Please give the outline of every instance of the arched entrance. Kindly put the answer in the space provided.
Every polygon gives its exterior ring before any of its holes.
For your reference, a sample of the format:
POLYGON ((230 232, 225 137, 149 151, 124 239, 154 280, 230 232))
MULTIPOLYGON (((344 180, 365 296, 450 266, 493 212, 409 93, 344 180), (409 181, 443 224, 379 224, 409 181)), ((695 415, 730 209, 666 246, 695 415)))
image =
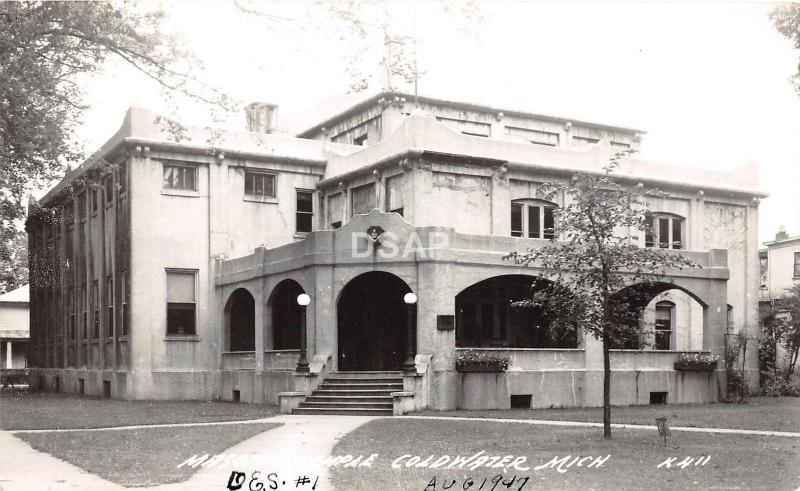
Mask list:
POLYGON ((280 282, 273 291, 268 303, 271 314, 272 338, 272 349, 277 350, 300 349, 300 336, 302 309, 297 303, 297 297, 305 291, 295 280, 287 279, 280 282))
POLYGON ((226 344, 226 350, 231 352, 240 351, 255 351, 255 302, 253 297, 246 289, 240 288, 232 293, 226 304, 225 312, 227 341, 226 344))
POLYGON ((552 283, 546 280, 538 280, 533 276, 516 274, 491 277, 474 284, 460 292, 455 298, 456 326, 456 347, 557 348, 575 348, 577 344, 577 329, 559 331, 551 329, 552 319, 539 307, 513 308, 512 303, 530 298, 532 291, 541 289, 552 283))
MULTIPOLYGON (((407 308, 403 300, 404 295, 412 291, 403 280, 392 274, 384 272, 367 272, 353 279, 342 290, 337 304, 338 318, 338 370, 351 371, 366 371, 401 370, 406 356, 407 332, 407 308)), ((412 322, 412 328, 416 335, 416 317, 412 322)))

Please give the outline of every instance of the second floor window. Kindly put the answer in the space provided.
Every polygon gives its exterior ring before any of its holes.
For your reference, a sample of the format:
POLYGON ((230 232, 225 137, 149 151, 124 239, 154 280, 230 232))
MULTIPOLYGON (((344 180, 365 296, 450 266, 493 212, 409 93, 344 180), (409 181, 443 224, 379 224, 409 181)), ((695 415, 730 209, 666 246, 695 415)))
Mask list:
POLYGON ((521 237, 551 239, 555 238, 555 223, 554 212, 556 204, 538 200, 515 200, 511 205, 511 235, 515 237, 521 237))
POLYGON ((800 251, 796 252, 794 252, 794 277, 796 278, 800 278, 800 251))
POLYGON ((275 197, 275 175, 273 174, 245 171, 245 194, 248 195, 264 197, 275 197))
POLYGON ((296 205, 296 232, 312 232, 313 214, 313 193, 309 191, 297 191, 296 205))
POLYGON ((682 217, 675 215, 667 214, 647 213, 646 222, 645 243, 646 247, 656 247, 668 249, 684 249, 683 232, 685 221, 682 217))
POLYGON ((168 189, 197 191, 197 166, 164 163, 163 168, 163 188, 168 189))

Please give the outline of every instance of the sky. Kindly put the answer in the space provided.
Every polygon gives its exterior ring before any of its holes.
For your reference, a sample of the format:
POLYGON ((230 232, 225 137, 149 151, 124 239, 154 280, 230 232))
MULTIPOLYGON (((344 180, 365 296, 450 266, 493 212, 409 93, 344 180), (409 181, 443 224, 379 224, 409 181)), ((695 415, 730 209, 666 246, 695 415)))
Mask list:
MULTIPOLYGON (((445 9, 431 2, 397 1, 384 6, 362 4, 358 10, 378 23, 383 8, 388 14, 393 32, 417 37, 420 94, 646 129, 639 158, 661 162, 730 170, 748 161, 760 164, 760 188, 771 195, 759 205, 759 243, 772 239, 781 224, 792 235, 800 235, 800 100, 788 80, 797 68, 800 52, 775 30, 767 15, 774 5, 763 3, 588 3, 478 2, 481 16, 465 17, 456 0, 445 9)), ((347 73, 349 54, 364 52, 356 66, 366 73, 378 74, 383 53, 382 33, 341 40, 342 28, 308 2, 254 2, 246 4, 274 15, 269 20, 242 13, 226 1, 165 2, 169 30, 181 35, 205 66, 205 79, 243 102, 260 101, 278 103, 281 122, 296 120, 327 99, 346 92, 353 78, 347 73)), ((129 105, 143 106, 166 114, 169 110, 157 86, 120 63, 111 62, 103 74, 84 81, 90 108, 78 134, 90 150, 98 147, 117 130, 129 105)), ((185 101, 176 108, 183 123, 209 125, 206 108, 185 101)), ((235 130, 244 130, 244 114, 234 114, 218 125, 235 130)))

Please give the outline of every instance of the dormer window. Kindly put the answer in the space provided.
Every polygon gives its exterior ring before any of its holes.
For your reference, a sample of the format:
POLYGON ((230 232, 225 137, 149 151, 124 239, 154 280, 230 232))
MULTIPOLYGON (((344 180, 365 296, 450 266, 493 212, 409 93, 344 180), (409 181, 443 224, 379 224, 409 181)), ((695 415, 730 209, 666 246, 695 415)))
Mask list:
POLYGON ((677 215, 665 213, 648 213, 646 217, 645 246, 669 249, 683 249, 685 245, 683 240, 685 223, 685 219, 677 215))
POLYGON ((554 211, 557 207, 556 204, 548 201, 531 199, 512 200, 511 209, 511 235, 515 237, 521 237, 551 239, 555 239, 555 226, 554 211))

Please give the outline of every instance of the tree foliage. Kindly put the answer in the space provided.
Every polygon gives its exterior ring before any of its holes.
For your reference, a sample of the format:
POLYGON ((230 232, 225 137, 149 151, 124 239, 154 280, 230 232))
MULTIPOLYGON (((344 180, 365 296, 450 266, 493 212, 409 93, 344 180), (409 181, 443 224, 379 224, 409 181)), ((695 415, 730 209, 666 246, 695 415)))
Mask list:
POLYGON ((0 259, 5 263, 11 260, 12 243, 20 232, 14 223, 24 215, 24 200, 32 188, 41 187, 56 177, 67 163, 82 160, 82 150, 73 137, 86 106, 83 101, 85 77, 98 73, 110 57, 122 60, 159 84, 167 94, 182 95, 207 103, 212 107, 229 109, 234 103, 220 91, 201 82, 197 76, 200 65, 192 55, 181 47, 181 41, 164 28, 164 13, 159 10, 144 11, 130 3, 92 2, 0 2, 0 236, 0 259))
POLYGON ((566 204, 555 212, 558 238, 540 247, 523 252, 512 252, 509 258, 519 264, 538 268, 540 287, 532 289, 531 298, 516 304, 521 307, 540 307, 554 319, 551 329, 569 329, 580 326, 589 334, 602 341, 604 358, 604 435, 610 438, 610 366, 608 350, 642 334, 638 320, 641 312, 669 273, 689 267, 697 267, 696 263, 675 251, 637 246, 637 235, 646 233, 647 194, 660 194, 656 191, 645 192, 643 186, 627 187, 615 181, 611 174, 624 153, 617 153, 601 175, 578 173, 569 184, 551 183, 543 187, 543 198, 555 202, 562 195, 566 204))
POLYGON ((784 296, 775 300, 772 313, 766 320, 762 340, 762 349, 771 350, 771 362, 770 366, 775 376, 781 375, 787 383, 789 382, 794 372, 800 351, 800 284, 795 284, 784 296), (782 366, 776 359, 775 346, 781 346, 785 353, 785 362, 782 366))
MULTIPOLYGON (((792 41, 795 49, 800 49, 800 4, 796 3, 791 3, 777 6, 771 11, 769 16, 778 31, 783 35, 792 41)), ((796 92, 800 95, 800 63, 797 72, 792 77, 792 81, 796 92)))

